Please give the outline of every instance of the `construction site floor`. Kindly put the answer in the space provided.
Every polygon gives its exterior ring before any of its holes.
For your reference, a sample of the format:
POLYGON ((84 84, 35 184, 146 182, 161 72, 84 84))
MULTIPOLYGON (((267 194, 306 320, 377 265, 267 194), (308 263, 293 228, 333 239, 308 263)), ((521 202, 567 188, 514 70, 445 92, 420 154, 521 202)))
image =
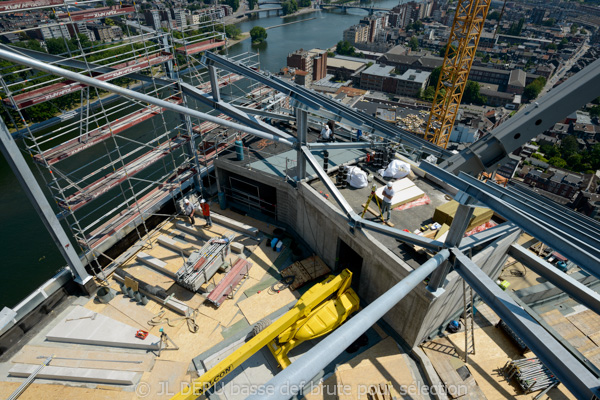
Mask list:
MULTIPOLYGON (((117 295, 107 304, 100 303, 96 298, 72 297, 51 313, 52 321, 41 327, 32 338, 23 343, 20 351, 6 362, 0 364, 0 398, 6 398, 23 382, 23 378, 11 377, 8 371, 16 365, 38 365, 44 360, 37 357, 55 355, 50 365, 103 374, 109 370, 133 373, 136 378, 134 384, 93 383, 84 381, 75 382, 58 376, 53 379, 36 378, 35 382, 21 395, 20 399, 64 399, 68 398, 105 399, 168 399, 197 376, 191 360, 195 357, 207 351, 227 339, 234 337, 260 320, 297 300, 301 294, 280 284, 280 271, 293 262, 289 239, 284 239, 285 247, 279 253, 266 246, 267 239, 261 241, 216 224, 207 229, 202 218, 197 218, 194 227, 184 220, 175 218, 165 222, 145 238, 141 251, 165 263, 164 274, 140 261, 135 252, 121 267, 135 278, 164 289, 192 309, 197 310, 194 322, 198 325, 198 332, 192 333, 185 318, 151 299, 146 306, 122 295, 117 281, 112 277, 105 282, 117 295), (245 245, 245 254, 253 266, 232 299, 228 299, 218 308, 206 303, 201 294, 191 292, 177 285, 170 275, 180 268, 185 258, 183 251, 189 252, 200 248, 208 238, 234 234, 234 241, 245 245), (99 345, 49 341, 45 337, 55 326, 65 323, 67 316, 79 306, 131 328, 147 330, 154 337, 159 337, 161 327, 180 350, 163 350, 159 358, 156 351, 99 345), (157 239, 162 236, 177 241, 183 250, 178 252, 161 245, 157 239), (154 327, 147 323, 161 312, 161 322, 154 327)), ((256 383, 265 382, 277 372, 270 354, 262 350, 262 360, 248 360, 263 371, 248 379, 249 368, 243 368, 231 378, 244 375, 247 382, 256 383)), ((225 210, 219 210, 215 203, 215 212, 259 229, 262 237, 271 234, 276 226, 225 210)), ((313 346, 313 342, 306 342, 291 354, 292 361, 313 346)), ((387 336, 372 329, 369 347, 387 336)), ((226 274, 218 272, 209 282, 215 284, 226 274)), ((415 367, 414 376, 420 375, 415 367)))

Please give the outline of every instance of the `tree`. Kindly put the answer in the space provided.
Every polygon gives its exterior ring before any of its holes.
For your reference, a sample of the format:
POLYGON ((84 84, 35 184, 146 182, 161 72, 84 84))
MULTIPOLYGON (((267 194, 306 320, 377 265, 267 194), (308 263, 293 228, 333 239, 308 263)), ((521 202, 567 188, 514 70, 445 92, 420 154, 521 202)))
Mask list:
POLYGON ((287 15, 292 14, 298 10, 298 5, 296 1, 297 0, 287 0, 282 3, 282 10, 284 15, 287 15))
POLYGON ((563 168, 567 166, 567 162, 561 158, 559 157, 553 157, 548 160, 548 162, 549 164, 555 167, 559 168, 563 168))
POLYGON ((554 18, 550 18, 542 22, 543 27, 544 26, 548 26, 550 27, 555 25, 556 23, 556 19, 554 18))
POLYGON ((437 87, 439 78, 440 76, 442 67, 440 66, 441 67, 437 67, 431 72, 429 80, 429 85, 434 87, 434 91, 436 87, 437 87))
POLYGON ((248 0, 249 9, 252 10, 255 8, 258 3, 258 1, 256 0, 248 0))
POLYGON ((310 7, 311 5, 311 0, 300 0, 298 5, 302 8, 306 7, 310 7))
POLYGON ((562 38, 558 46, 559 51, 560 50, 564 48, 568 43, 568 40, 566 38, 562 38))
POLYGON ((587 30, 585 28, 581 28, 580 30, 580 34, 585 34, 583 35, 587 34, 587 30))
POLYGON ((339 41, 336 46, 336 53, 340 55, 353 56, 357 56, 357 54, 355 48, 347 41, 339 41))
POLYGON ((432 101, 434 97, 436 88, 433 86, 428 86, 422 93, 420 98, 424 100, 432 101))
POLYGON ((107 26, 115 26, 115 22, 110 18, 105 18, 105 20, 104 21, 107 26))
POLYGON ((236 39, 242 33, 240 28, 233 24, 231 24, 225 26, 225 32, 227 37, 231 39, 236 39))
MULTIPOLYGON (((446 50, 448 45, 446 44, 440 51, 439 53, 440 57, 445 57, 446 50)), ((449 51, 449 55, 452 56, 456 51, 456 47, 453 45, 449 45, 451 46, 451 50, 449 51)))
POLYGON ((410 40, 409 41, 409 46, 412 51, 417 51, 419 47, 419 42, 416 36, 412 36, 410 40))
POLYGON ((511 25, 507 32, 508 35, 519 36, 521 33, 524 23, 524 18, 520 18, 518 22, 516 23, 511 24, 511 25))
POLYGON ((462 102, 468 103, 483 104, 487 103, 487 98, 480 94, 480 84, 474 81, 468 80, 463 94, 462 102))
POLYGON ((543 77, 539 77, 535 79, 535 80, 525 87, 524 91, 524 95, 527 99, 532 100, 536 98, 543 89, 546 83, 546 79, 543 77))
POLYGON ((561 141, 561 143, 560 148, 562 156, 563 159, 567 159, 573 154, 577 152, 578 152, 578 145, 577 140, 574 136, 570 135, 566 137, 561 141))
POLYGON ((589 112, 592 117, 600 117, 600 106, 592 106, 594 107, 590 108, 589 112))
POLYGON ((547 49, 554 50, 558 49, 557 48, 557 45, 553 43, 551 43, 547 45, 547 49))
POLYGON ((253 42, 256 43, 260 43, 267 39, 267 34, 266 30, 262 27, 258 26, 256 26, 251 29, 250 34, 253 42))
POLYGON ((238 10, 240 3, 240 1, 238 0, 225 0, 225 4, 231 6, 234 12, 238 10))
POLYGON ((578 28, 579 28, 577 24, 572 24, 570 28, 570 33, 572 34, 576 34, 578 30, 578 28))
POLYGON ((500 19, 500 12, 496 10, 495 10, 488 14, 487 19, 490 20, 494 20, 499 21, 500 19))

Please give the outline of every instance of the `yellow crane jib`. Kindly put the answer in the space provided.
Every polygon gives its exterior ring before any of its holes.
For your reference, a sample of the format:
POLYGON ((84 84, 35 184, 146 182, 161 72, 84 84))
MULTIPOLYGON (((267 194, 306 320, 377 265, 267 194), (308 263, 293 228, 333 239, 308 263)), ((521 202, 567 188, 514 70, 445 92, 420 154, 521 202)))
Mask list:
MULTIPOLYGON (((289 351, 303 342, 312 339, 322 336, 336 329, 353 313, 359 310, 359 298, 350 286, 352 273, 346 268, 337 276, 331 275, 321 282, 313 286, 301 297, 293 308, 274 322, 257 332, 254 337, 201 376, 192 382, 191 386, 174 396, 171 400, 188 400, 195 399, 204 393, 263 347, 267 346, 278 362, 281 368, 285 368, 291 364, 287 356, 289 351)), ((262 328, 260 322, 255 328, 262 328)))

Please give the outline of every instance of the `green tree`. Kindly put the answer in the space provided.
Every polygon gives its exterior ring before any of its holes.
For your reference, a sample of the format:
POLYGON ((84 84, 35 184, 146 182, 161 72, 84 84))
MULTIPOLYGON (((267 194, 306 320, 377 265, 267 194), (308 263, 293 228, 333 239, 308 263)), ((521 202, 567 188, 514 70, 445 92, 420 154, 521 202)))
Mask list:
POLYGON ((105 22, 106 25, 111 26, 115 26, 115 22, 110 18, 105 18, 104 22, 105 22))
POLYGON ((518 22, 516 23, 511 24, 511 25, 507 32, 508 35, 519 36, 521 33, 524 23, 524 18, 520 18, 518 22))
POLYGON ((225 26, 225 32, 227 37, 231 39, 236 39, 242 33, 240 28, 233 24, 231 24, 225 26))
POLYGON ((432 101, 434 97, 436 88, 433 86, 428 86, 423 92, 421 95, 421 99, 429 101, 432 101))
POLYGON ((562 38, 558 46, 559 51, 560 50, 564 48, 568 43, 568 40, 566 38, 562 38))
POLYGON ((253 10, 256 6, 258 3, 258 1, 256 0, 248 0, 249 8, 251 10, 253 10))
MULTIPOLYGON (((448 46, 448 44, 446 44, 440 51, 439 53, 440 57, 445 57, 446 50, 448 46)), ((456 52, 456 48, 454 45, 450 45, 451 50, 449 52, 449 56, 451 56, 456 52)))
POLYGON ((238 0, 225 0, 225 4, 231 6, 234 12, 238 10, 240 3, 240 1, 238 0))
POLYGON ((573 154, 577 153, 578 151, 578 145, 577 140, 574 136, 570 135, 566 137, 561 141, 561 143, 560 148, 562 156, 563 159, 567 159, 573 154))
POLYGON ((561 158, 559 157, 553 157, 548 160, 548 162, 549 164, 555 167, 559 168, 563 168, 567 166, 567 162, 561 158))
POLYGON ((282 3, 282 10, 284 15, 287 15, 292 14, 298 10, 298 5, 296 1, 297 0, 287 0, 282 3))
POLYGON ((487 19, 490 20, 494 20, 499 21, 500 19, 500 12, 496 10, 495 10, 488 14, 487 19))
POLYGON ((267 39, 267 34, 266 30, 262 27, 258 26, 256 26, 251 29, 250 34, 253 42, 258 43, 262 42, 267 39))
POLYGON ((485 53, 483 56, 481 61, 485 63, 489 63, 491 57, 489 53, 485 53))
POLYGON ((580 30, 580 34, 585 34, 583 35, 587 34, 587 30, 585 28, 581 28, 580 30))
POLYGON ((598 106, 592 106, 594 107, 590 108, 589 112, 592 117, 600 117, 600 106, 596 105, 598 106))
POLYGON ((556 19, 554 18, 550 18, 542 22, 543 27, 544 26, 548 26, 550 27, 555 25, 556 23, 556 19))
POLYGON ((437 67, 431 72, 429 80, 429 85, 434 87, 434 89, 437 87, 439 78, 440 76, 442 67, 440 66, 441 67, 437 67))
POLYGON ((409 41, 409 46, 412 51, 417 51, 419 47, 419 42, 416 36, 412 36, 410 40, 409 41))
POLYGON ((525 87, 523 95, 529 100, 532 100, 536 98, 538 98, 537 97, 544 87, 546 83, 546 79, 543 77, 539 77, 535 79, 535 80, 525 87))
POLYGON ((547 49, 555 50, 557 49, 557 45, 553 43, 551 43, 547 45, 547 49))
POLYGON ((578 30, 579 26, 576 24, 572 24, 570 28, 570 33, 572 34, 576 34, 578 30))
POLYGON ((357 56, 357 54, 355 48, 347 41, 339 41, 336 46, 336 53, 340 55, 353 56, 357 56))
POLYGON ((480 84, 474 81, 468 80, 462 98, 462 102, 467 103, 484 104, 487 102, 487 98, 486 98, 480 94, 480 84))
POLYGON ((309 7, 311 6, 311 0, 300 0, 298 4, 300 8, 309 7))

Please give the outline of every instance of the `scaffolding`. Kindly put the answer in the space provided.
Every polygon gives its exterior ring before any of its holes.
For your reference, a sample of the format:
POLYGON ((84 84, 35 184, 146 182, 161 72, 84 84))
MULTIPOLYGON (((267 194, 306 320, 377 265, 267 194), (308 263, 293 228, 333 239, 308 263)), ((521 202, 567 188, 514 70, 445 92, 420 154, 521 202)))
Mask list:
MULTIPOLYGON (((235 139, 235 133, 214 123, 178 114, 161 107, 109 93, 87 85, 7 62, 0 63, 0 93, 2 100, 2 115, 13 135, 22 138, 22 150, 30 155, 58 210, 58 215, 84 255, 89 270, 97 276, 112 259, 107 252, 119 240, 131 233, 143 240, 148 229, 146 222, 155 215, 189 187, 201 190, 203 178, 211 172, 214 158, 235 139)), ((199 58, 203 52, 222 48, 227 44, 223 22, 214 9, 207 9, 197 24, 156 30, 143 24, 136 3, 104 7, 102 1, 82 1, 75 3, 64 0, 4 1, 0 7, 0 15, 8 16, 16 11, 34 19, 44 19, 43 23, 33 28, 16 27, 12 34, 30 37, 44 37, 42 42, 26 41, 3 47, 19 54, 32 57, 175 104, 195 107, 225 120, 232 118, 185 95, 181 87, 182 82, 193 85, 203 94, 215 94, 209 71, 199 58), (110 41, 96 41, 87 28, 108 17, 116 33, 110 41)), ((259 107, 273 90, 236 74, 215 68, 215 85, 229 102, 251 108, 259 107)), ((257 54, 243 54, 233 58, 250 68, 260 69, 257 54)))

